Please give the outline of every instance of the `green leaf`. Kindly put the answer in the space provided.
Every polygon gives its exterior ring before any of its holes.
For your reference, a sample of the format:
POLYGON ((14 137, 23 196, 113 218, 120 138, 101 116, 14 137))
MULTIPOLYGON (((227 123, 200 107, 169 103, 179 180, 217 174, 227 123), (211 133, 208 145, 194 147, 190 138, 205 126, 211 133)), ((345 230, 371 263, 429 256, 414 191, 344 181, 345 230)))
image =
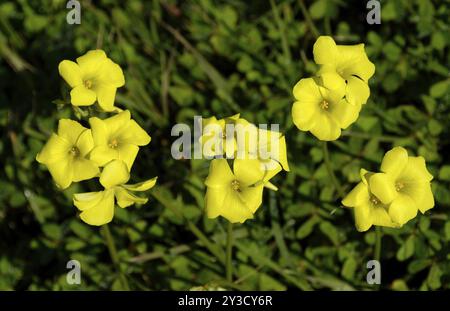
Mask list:
POLYGON ((398 260, 400 261, 404 261, 411 257, 414 253, 414 248, 415 246, 414 241, 415 237, 412 235, 409 237, 408 237, 406 241, 401 246, 398 250, 396 255, 398 260))
POLYGON ((430 288, 434 290, 440 288, 441 286, 441 276, 443 275, 443 271, 440 268, 438 264, 433 264, 429 272, 427 279, 427 283, 430 288))

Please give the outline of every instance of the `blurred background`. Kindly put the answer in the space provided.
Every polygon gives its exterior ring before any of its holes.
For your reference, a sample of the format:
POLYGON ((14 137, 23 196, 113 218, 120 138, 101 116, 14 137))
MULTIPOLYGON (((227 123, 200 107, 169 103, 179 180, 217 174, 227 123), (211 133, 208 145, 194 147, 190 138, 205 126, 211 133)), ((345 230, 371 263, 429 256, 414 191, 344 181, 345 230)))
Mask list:
POLYGON ((367 261, 374 258, 375 231, 360 233, 354 227, 352 211, 343 208, 323 164, 321 144, 311 134, 296 130, 291 121, 292 88, 299 79, 312 75, 317 69, 312 58, 312 48, 317 33, 332 35, 339 44, 365 43, 368 56, 377 68, 370 82, 371 96, 358 121, 328 146, 337 177, 347 193, 359 179, 359 169, 377 170, 384 153, 396 145, 405 146, 411 154, 424 156, 435 180, 431 183, 437 205, 427 215, 420 215, 400 229, 383 229, 381 289, 406 290, 441 290, 450 288, 449 242, 450 238, 450 173, 449 28, 450 2, 434 0, 381 0, 381 25, 368 25, 366 1, 321 0, 137 1, 102 0, 96 1, 81 0, 81 25, 68 25, 66 0, 1 0, 0 10, 0 290, 99 290, 119 288, 118 277, 98 228, 86 225, 79 218, 71 200, 72 193, 87 191, 86 183, 77 184, 63 192, 57 190, 46 168, 35 161, 35 157, 63 117, 75 118, 70 105, 60 104, 69 100, 69 88, 58 74, 57 65, 63 59, 73 59, 92 49, 101 48, 125 70, 126 86, 118 90, 116 105, 131 110, 134 119, 152 135, 152 142, 140 151, 131 173, 135 181, 159 175, 157 187, 150 191, 148 204, 117 210, 110 227, 118 248, 121 264, 133 290, 175 290, 223 288, 248 290, 321 289, 376 289, 366 283, 367 261), (224 117, 238 112, 253 123, 278 123, 286 135, 291 173, 282 172, 272 182, 280 187, 278 192, 265 191, 263 204, 251 221, 235 226, 234 283, 227 283, 222 262, 205 245, 205 236, 220 255, 224 248, 226 223, 223 219, 209 220, 203 216, 204 179, 208 172, 209 161, 203 160, 174 160, 170 154, 172 126, 179 121, 193 126, 193 115, 224 117), (81 285, 66 284, 66 264, 71 258, 81 262, 81 285))

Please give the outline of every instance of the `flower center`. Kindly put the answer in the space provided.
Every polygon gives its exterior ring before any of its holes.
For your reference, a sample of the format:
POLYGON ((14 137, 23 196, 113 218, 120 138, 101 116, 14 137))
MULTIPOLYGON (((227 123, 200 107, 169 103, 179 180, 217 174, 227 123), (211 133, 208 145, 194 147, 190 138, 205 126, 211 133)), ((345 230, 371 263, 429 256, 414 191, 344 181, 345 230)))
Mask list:
POLYGON ((241 192, 240 185, 239 181, 238 180, 234 180, 231 182, 231 186, 234 191, 241 192))
POLYGON ((116 140, 115 138, 111 140, 108 145, 110 148, 114 149, 118 147, 119 143, 117 140, 117 138, 116 140))
POLYGON ((74 146, 69 150, 69 154, 74 157, 76 157, 80 155, 80 153, 79 149, 75 146, 74 146))
POLYGON ((395 186, 397 192, 401 191, 404 187, 405 186, 404 183, 400 182, 397 182, 395 186))
POLYGON ((84 85, 87 89, 91 89, 93 84, 91 80, 86 80, 84 81, 84 85))
POLYGON ((376 196, 371 195, 370 200, 372 204, 377 205, 381 202, 375 197, 376 196))
POLYGON ((319 105, 321 109, 326 110, 329 108, 329 103, 325 100, 323 100, 319 105))

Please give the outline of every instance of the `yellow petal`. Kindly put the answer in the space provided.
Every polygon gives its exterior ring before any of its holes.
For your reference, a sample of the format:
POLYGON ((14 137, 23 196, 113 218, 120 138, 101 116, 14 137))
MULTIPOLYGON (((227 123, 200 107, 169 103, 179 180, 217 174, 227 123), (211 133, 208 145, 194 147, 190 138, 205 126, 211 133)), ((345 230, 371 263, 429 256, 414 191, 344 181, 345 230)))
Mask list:
POLYGON ((433 194, 431 188, 430 182, 427 181, 423 182, 419 182, 415 181, 415 182, 406 183, 402 183, 403 189, 402 187, 401 192, 409 196, 416 204, 419 210, 423 213, 430 209, 434 206, 434 199, 433 194))
POLYGON ((226 196, 224 200, 220 215, 222 216, 232 223, 236 223, 238 222, 242 223, 249 219, 253 218, 253 213, 245 203, 241 200, 236 191, 229 191, 226 196))
POLYGON ((83 83, 81 71, 78 65, 74 62, 66 60, 62 60, 64 61, 60 62, 58 67, 59 73, 63 78, 69 85, 69 86, 73 88, 83 83))
POLYGON ((76 145, 78 141, 80 136, 83 132, 87 130, 88 129, 84 127, 79 123, 75 121, 68 119, 60 119, 58 125, 58 136, 65 139, 72 145, 76 145))
POLYGON ((41 151, 36 157, 36 159, 38 162, 43 164, 56 162, 67 158, 69 152, 72 146, 68 141, 62 138, 55 134, 52 135, 41 151))
POLYGON ((341 99, 345 94, 346 89, 346 85, 345 81, 340 75, 335 72, 325 72, 320 75, 321 82, 323 87, 338 94, 339 99, 341 99))
POLYGON ((362 204, 355 207, 354 210, 355 224, 356 228, 359 232, 363 232, 368 230, 372 225, 372 221, 370 204, 367 202, 362 204))
POLYGON ((364 44, 360 43, 362 44, 350 45, 337 45, 337 49, 339 54, 339 58, 337 60, 339 63, 339 65, 343 65, 352 64, 356 61, 358 61, 363 57, 365 56, 364 45, 364 44))
POLYGON ((370 91, 369 87, 366 82, 365 82, 358 78, 353 76, 352 76, 347 79, 346 98, 351 105, 361 105, 366 103, 370 95, 370 91))
POLYGON ((381 165, 381 171, 387 173, 395 180, 404 169, 408 162, 408 155, 406 150, 402 147, 395 147, 386 153, 383 158, 381 165))
POLYGON ((131 170, 133 164, 136 158, 139 149, 140 148, 135 145, 129 144, 120 144, 117 148, 119 159, 125 162, 129 170, 131 170))
POLYGON ((206 192, 205 199, 205 212, 207 217, 211 219, 215 218, 221 215, 223 209, 223 207, 226 195, 227 196, 228 192, 226 189, 222 188, 218 188, 208 187, 206 192))
POLYGON ((292 116, 293 122, 297 128, 303 131, 308 131, 315 126, 316 122, 316 118, 318 107, 318 103, 310 102, 301 102, 297 101, 293 104, 292 111, 292 116))
POLYGON ((393 221, 401 226, 410 220, 414 218, 417 214, 418 208, 415 202, 407 195, 400 193, 399 194, 390 205, 388 211, 389 215, 393 221))
POLYGON ((76 143, 76 147, 78 148, 81 157, 86 157, 89 152, 94 148, 94 144, 92 135, 91 130, 86 129, 88 130, 86 130, 80 134, 76 143))
POLYGON ((352 45, 348 46, 339 45, 338 48, 340 57, 338 60, 337 68, 343 73, 341 74, 347 78, 353 75, 355 75, 367 82, 371 76, 372 77, 375 71, 375 67, 373 63, 368 59, 364 49, 364 44, 360 44, 356 45, 352 45))
POLYGON ((87 76, 90 77, 99 75, 101 69, 105 63, 107 59, 105 52, 102 50, 90 50, 86 54, 82 56, 77 58, 76 60, 80 67, 83 76, 87 76))
POLYGON ((112 61, 111 59, 107 58, 104 62, 102 68, 101 67, 100 80, 104 83, 109 84, 115 87, 116 88, 123 86, 125 84, 125 80, 123 72, 120 66, 112 61))
POLYGON ((104 120, 103 120, 105 123, 112 137, 113 137, 119 134, 123 129, 127 127, 131 117, 130 111, 126 110, 119 113, 118 113, 111 117, 104 120))
POLYGON ((133 184, 127 184, 122 186, 125 188, 131 191, 140 191, 138 192, 146 191, 154 187, 157 181, 158 176, 150 179, 139 183, 133 184))
POLYGON ((417 157, 408 157, 408 161, 406 165, 398 177, 400 180, 408 182, 427 182, 432 181, 433 177, 427 169, 426 166, 425 159, 421 156, 417 157))
POLYGON ((433 194, 431 189, 431 185, 429 183, 425 185, 424 186, 424 192, 422 198, 422 200, 416 202, 417 205, 419 210, 423 213, 434 207, 435 203, 433 194))
POLYGON ((112 160, 119 159, 119 154, 118 150, 107 147, 109 146, 103 145, 105 146, 100 146, 94 147, 89 156, 89 159, 93 161, 99 166, 103 166, 105 165, 112 160))
POLYGON ((281 171, 282 168, 278 161, 273 160, 269 160, 267 161, 261 161, 261 163, 264 167, 264 175, 263 179, 266 183, 267 182, 277 174, 281 171))
POLYGON ((89 119, 89 123, 91 128, 94 145, 97 146, 107 145, 108 144, 109 136, 110 136, 109 131, 107 127, 107 124, 102 120, 96 117, 93 117, 89 119))
POLYGON ((115 191, 115 196, 119 207, 124 208, 132 205, 136 203, 139 204, 144 204, 149 200, 146 198, 144 198, 136 196, 125 189, 121 187, 116 187, 114 191, 115 191))
POLYGON ((284 135, 280 138, 279 143, 279 155, 277 159, 278 161, 282 166, 285 171, 290 171, 290 170, 287 158, 287 153, 286 140, 284 135))
POLYGON ((78 182, 83 180, 87 180, 92 178, 98 176, 99 172, 100 172, 98 167, 94 162, 87 159, 82 158, 78 158, 73 160, 73 180, 74 182, 78 182))
POLYGON ((71 185, 73 176, 73 171, 72 162, 70 158, 66 158, 58 161, 46 164, 49 171, 58 187, 62 189, 65 189, 71 185))
POLYGON ((114 104, 115 97, 116 93, 116 87, 111 85, 105 84, 100 84, 96 89, 96 91, 98 99, 98 103, 100 107, 103 111, 110 112, 114 110, 115 109, 114 104))
POLYGON ((234 174, 241 185, 243 187, 249 186, 257 183, 263 180, 264 176, 264 166, 259 160, 255 159, 235 159, 233 165, 234 174))
POLYGON ((101 192, 95 192, 77 193, 73 195, 73 201, 75 206, 81 211, 87 210, 92 208, 98 205, 103 198, 104 196, 104 191, 99 191, 101 192))
POLYGON ((304 78, 299 81, 293 88, 293 94, 296 100, 300 102, 318 103, 322 100, 322 96, 320 92, 319 93, 319 88, 317 83, 314 78, 304 78))
POLYGON ((83 85, 79 85, 74 88, 70 91, 71 101, 72 105, 79 106, 89 106, 93 104, 96 100, 97 96, 95 92, 87 88, 83 85))
POLYGON ((332 63, 335 62, 335 58, 338 56, 338 52, 337 47, 332 37, 328 36, 320 36, 316 41, 313 47, 314 61, 318 64, 332 63))
POLYGON ((348 103, 346 99, 342 99, 342 100, 334 104, 329 106, 329 112, 333 117, 341 128, 345 129, 357 120, 361 109, 361 105, 352 105, 348 103))
POLYGON ((380 226, 395 228, 399 227, 399 225, 393 222, 386 209, 385 206, 376 206, 372 205, 371 212, 371 217, 373 224, 373 225, 380 226))
POLYGON ((256 211, 260 206, 262 202, 262 199, 264 186, 265 185, 261 184, 257 186, 246 187, 239 193, 238 194, 243 202, 245 202, 246 205, 252 213, 255 213, 256 211))
POLYGON ((369 184, 370 192, 378 198, 382 203, 386 205, 390 203, 395 199, 398 194, 395 187, 395 182, 387 174, 383 173, 376 173, 371 176, 369 180, 369 184))
POLYGON ((366 185, 362 182, 360 182, 352 189, 342 201, 342 204, 347 207, 355 207, 361 205, 365 202, 369 202, 369 191, 367 185, 366 185))
POLYGON ((101 173, 99 181, 105 189, 109 189, 119 185, 125 184, 129 180, 130 176, 129 171, 124 161, 118 160, 113 160, 104 167, 101 173))
POLYGON ((316 117, 317 119, 315 125, 309 131, 320 140, 325 141, 330 141, 338 139, 341 134, 341 130, 339 126, 335 120, 327 113, 319 113, 316 117))
POLYGON ((274 191, 278 191, 278 187, 273 184, 270 182, 266 182, 264 185, 264 187, 274 191))
POLYGON ((143 146, 148 144, 151 140, 151 138, 143 128, 137 124, 134 120, 130 120, 127 124, 127 126, 123 128, 123 130, 118 132, 120 142, 122 143, 138 145, 139 146, 143 146))
POLYGON ((86 223, 90 225, 96 226, 100 226, 110 222, 113 218, 114 214, 114 192, 112 189, 110 190, 103 191, 103 196, 101 200, 94 206, 88 209, 83 210, 80 215, 80 218, 86 223))
POLYGON ((227 160, 223 159, 215 159, 210 162, 209 174, 205 181, 205 186, 215 188, 220 187, 228 187, 235 178, 228 164, 227 160))

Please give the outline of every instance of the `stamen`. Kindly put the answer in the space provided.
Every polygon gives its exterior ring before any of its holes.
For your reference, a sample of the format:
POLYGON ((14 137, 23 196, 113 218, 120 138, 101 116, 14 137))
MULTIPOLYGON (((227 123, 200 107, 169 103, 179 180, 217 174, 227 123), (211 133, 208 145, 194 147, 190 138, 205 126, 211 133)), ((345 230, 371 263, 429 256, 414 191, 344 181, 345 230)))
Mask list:
POLYGON ((371 204, 377 205, 381 202, 376 197, 372 195, 370 199, 370 201, 373 203, 371 204))
POLYGON ((113 138, 115 139, 113 139, 109 142, 108 146, 113 149, 117 148, 119 143, 117 140, 118 139, 113 138))
POLYGON ((78 148, 75 146, 74 146, 69 150, 69 154, 75 157, 79 156, 80 152, 78 148))
POLYGON ((91 89, 92 85, 92 81, 90 80, 85 80, 84 82, 84 86, 89 89, 91 89))
POLYGON ((397 192, 401 191, 404 187, 405 186, 404 183, 400 182, 397 182, 395 186, 397 192))
POLYGON ((327 110, 329 107, 329 103, 327 101, 323 100, 319 105, 322 109, 327 110))
POLYGON ((235 180, 234 179, 231 183, 231 185, 232 189, 236 191, 241 192, 240 185, 239 181, 235 180))

